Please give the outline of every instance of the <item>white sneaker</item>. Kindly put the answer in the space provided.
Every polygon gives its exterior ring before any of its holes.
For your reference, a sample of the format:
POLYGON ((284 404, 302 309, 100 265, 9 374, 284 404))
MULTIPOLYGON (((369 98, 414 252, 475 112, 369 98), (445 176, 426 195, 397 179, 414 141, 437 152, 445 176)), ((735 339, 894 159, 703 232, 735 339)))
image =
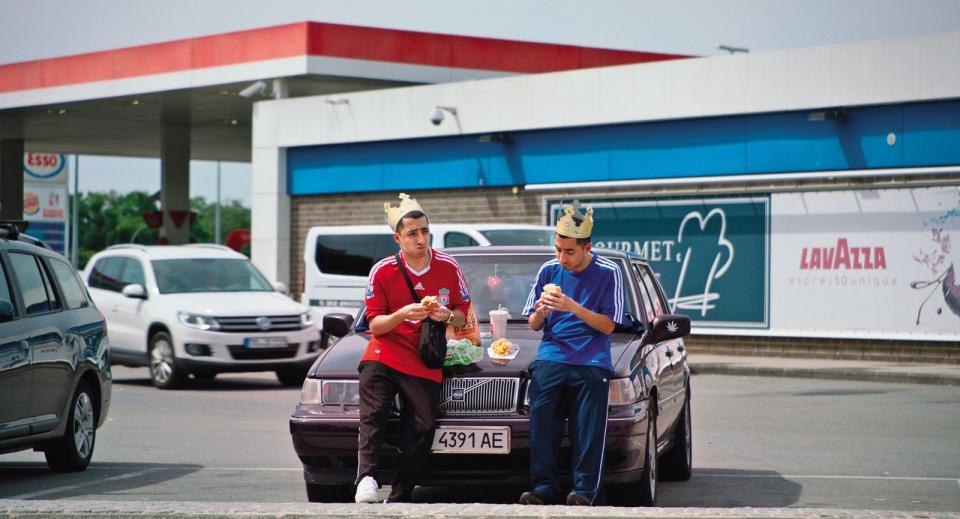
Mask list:
POLYGON ((364 476, 357 486, 357 490, 355 496, 355 503, 376 503, 380 502, 379 493, 379 485, 373 477, 369 476, 364 476))

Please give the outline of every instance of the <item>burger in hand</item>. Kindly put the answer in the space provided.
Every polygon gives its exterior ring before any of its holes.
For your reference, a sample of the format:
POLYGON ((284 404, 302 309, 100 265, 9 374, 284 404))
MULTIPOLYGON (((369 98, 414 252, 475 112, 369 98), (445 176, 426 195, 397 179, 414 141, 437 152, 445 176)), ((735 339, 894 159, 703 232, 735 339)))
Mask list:
POLYGON ((421 299, 420 304, 430 312, 434 311, 440 308, 440 304, 436 296, 426 296, 421 299))

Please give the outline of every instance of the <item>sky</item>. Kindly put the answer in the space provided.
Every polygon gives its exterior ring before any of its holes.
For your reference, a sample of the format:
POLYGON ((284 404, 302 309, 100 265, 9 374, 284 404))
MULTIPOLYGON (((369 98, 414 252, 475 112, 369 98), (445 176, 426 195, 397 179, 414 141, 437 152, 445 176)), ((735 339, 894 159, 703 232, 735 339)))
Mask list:
MULTIPOLYGON (((0 64, 109 49, 309 20, 367 26, 610 48, 707 56, 721 54, 717 44, 745 47, 754 52, 945 32, 960 31, 960 0, 576 0, 353 0, 349 2, 326 0, 272 0, 268 2, 225 0, 0 0, 0 64)), ((80 191, 159 189, 159 160, 139 159, 80 156, 80 191)), ((222 163, 223 197, 250 203, 250 164, 222 163)), ((214 199, 216 168, 215 162, 195 161, 191 165, 191 195, 214 199)))

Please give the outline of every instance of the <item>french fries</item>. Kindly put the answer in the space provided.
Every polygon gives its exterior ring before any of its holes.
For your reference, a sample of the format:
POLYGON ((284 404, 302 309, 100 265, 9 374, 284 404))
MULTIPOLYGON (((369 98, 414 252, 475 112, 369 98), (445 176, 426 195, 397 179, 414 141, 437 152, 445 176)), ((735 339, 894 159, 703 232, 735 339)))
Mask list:
POLYGON ((491 344, 490 348, 493 353, 498 356, 504 357, 510 354, 513 346, 506 338, 502 338, 495 341, 491 344))

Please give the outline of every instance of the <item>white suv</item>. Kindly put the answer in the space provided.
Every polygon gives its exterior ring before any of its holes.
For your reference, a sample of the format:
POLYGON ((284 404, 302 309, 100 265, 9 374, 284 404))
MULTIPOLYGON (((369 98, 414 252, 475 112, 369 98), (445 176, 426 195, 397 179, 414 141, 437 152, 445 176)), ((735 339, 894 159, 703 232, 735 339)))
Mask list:
POLYGON ((320 350, 320 332, 309 309, 287 297, 283 284, 271 285, 245 256, 223 246, 206 244, 177 246, 115 245, 93 256, 88 263, 83 275, 92 297, 105 316, 109 330, 113 363, 130 366, 149 366, 152 382, 161 389, 181 387, 188 374, 198 379, 211 379, 221 372, 274 371, 283 385, 300 385, 320 350))

